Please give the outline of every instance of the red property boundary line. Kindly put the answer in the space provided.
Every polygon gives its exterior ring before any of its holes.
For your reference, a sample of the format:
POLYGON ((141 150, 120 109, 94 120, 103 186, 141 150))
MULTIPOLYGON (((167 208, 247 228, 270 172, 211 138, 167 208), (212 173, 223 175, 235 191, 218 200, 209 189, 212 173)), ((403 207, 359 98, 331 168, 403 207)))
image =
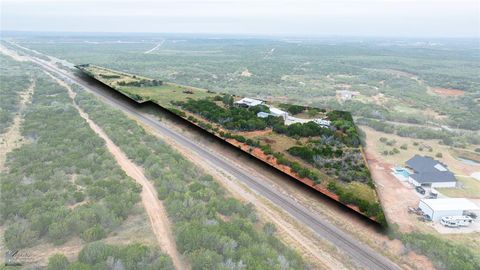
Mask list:
MULTIPOLYGON (((291 170, 291 168, 285 165, 279 164, 276 162, 276 158, 272 155, 266 155, 260 148, 251 146, 245 143, 242 143, 234 139, 229 138, 225 138, 213 132, 202 127, 198 124, 187 119, 187 118, 177 114, 169 109, 151 100, 137 100, 119 90, 116 89, 106 84, 87 72, 82 70, 81 66, 74 66, 84 74, 93 79, 97 82, 103 85, 140 105, 145 105, 148 103, 155 105, 196 127, 235 147, 240 149, 245 153, 266 164, 280 172, 291 177, 312 189, 319 192, 323 195, 350 209, 364 217, 365 217, 374 222, 381 225, 374 217, 370 217, 361 212, 358 206, 341 202, 338 195, 330 191, 326 188, 320 185, 315 185, 314 181, 306 177, 303 178, 291 170), (259 151, 265 156, 270 157, 266 160, 258 153, 259 151)), ((369 168, 365 158, 363 149, 361 147, 362 157, 364 158, 367 168, 369 168)), ((374 190, 377 196, 378 199, 377 191, 374 190)))

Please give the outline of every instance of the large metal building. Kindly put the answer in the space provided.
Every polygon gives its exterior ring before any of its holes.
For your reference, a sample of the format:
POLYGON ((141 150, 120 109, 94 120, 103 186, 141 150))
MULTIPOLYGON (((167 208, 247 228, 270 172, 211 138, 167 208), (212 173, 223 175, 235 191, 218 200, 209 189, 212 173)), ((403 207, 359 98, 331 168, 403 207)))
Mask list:
POLYGON ((466 214, 466 212, 472 212, 478 215, 480 212, 480 207, 471 201, 465 198, 440 198, 438 199, 422 199, 419 204, 419 208, 434 221, 440 220, 442 217, 449 216, 462 216, 466 214))

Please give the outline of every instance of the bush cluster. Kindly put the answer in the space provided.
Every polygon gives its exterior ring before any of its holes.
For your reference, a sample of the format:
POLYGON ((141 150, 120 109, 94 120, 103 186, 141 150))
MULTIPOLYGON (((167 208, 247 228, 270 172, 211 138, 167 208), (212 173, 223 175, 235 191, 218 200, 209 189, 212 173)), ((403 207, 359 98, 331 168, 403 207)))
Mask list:
POLYGON ((360 211, 370 217, 376 218, 374 219, 381 224, 386 227, 387 223, 381 206, 378 202, 370 202, 362 199, 357 196, 349 191, 345 191, 344 188, 332 181, 328 183, 327 188, 332 192, 339 196, 339 199, 342 203, 355 205, 358 206, 360 211))

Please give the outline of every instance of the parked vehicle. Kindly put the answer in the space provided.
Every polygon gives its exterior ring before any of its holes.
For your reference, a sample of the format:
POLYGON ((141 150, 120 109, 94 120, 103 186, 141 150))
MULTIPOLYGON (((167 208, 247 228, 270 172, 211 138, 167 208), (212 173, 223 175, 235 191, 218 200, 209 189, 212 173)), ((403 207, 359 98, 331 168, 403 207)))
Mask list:
POLYGON ((438 196, 438 192, 436 190, 432 189, 431 189, 429 193, 428 199, 436 199, 438 196))
POLYGON ((422 216, 418 217, 418 220, 421 221, 425 222, 430 221, 431 221, 433 220, 429 217, 431 216, 425 215, 420 215, 422 216))
POLYGON ((473 218, 471 219, 476 219, 478 217, 476 213, 472 212, 467 212, 465 213, 464 211, 464 215, 473 218))
POLYGON ((447 227, 456 228, 456 227, 465 226, 463 227, 469 226, 472 222, 473 224, 473 220, 471 217, 467 216, 445 216, 447 217, 442 217, 440 221, 441 224, 447 227))
POLYGON ((412 213, 418 215, 423 215, 423 213, 421 209, 417 207, 418 208, 412 207, 408 207, 408 213, 412 213))
POLYGON ((425 189, 422 187, 421 186, 417 186, 416 188, 415 186, 415 190, 419 193, 423 195, 426 193, 425 189))

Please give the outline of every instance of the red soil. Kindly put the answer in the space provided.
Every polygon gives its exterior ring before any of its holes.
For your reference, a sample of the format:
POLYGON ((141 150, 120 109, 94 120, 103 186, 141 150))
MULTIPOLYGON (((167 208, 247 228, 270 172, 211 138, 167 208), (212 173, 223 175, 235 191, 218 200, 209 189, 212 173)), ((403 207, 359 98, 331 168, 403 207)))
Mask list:
MULTIPOLYGON (((308 186, 337 201, 339 201, 339 196, 335 194, 330 191, 325 187, 321 185, 315 185, 314 181, 308 178, 304 178, 300 177, 297 173, 293 172, 290 167, 282 164, 278 164, 276 158, 271 155, 267 155, 259 148, 250 146, 244 143, 241 143, 233 139, 226 139, 227 142, 235 146, 257 158, 264 162, 294 178, 299 181, 308 186)), ((345 204, 346 206, 363 215, 364 215, 357 206, 353 205, 345 204)))
POLYGON ((464 94, 465 91, 456 89, 440 88, 432 88, 432 91, 439 95, 449 97, 453 97, 465 95, 464 94))
MULTIPOLYGON (((300 177, 297 173, 293 172, 290 167, 282 164, 278 164, 276 158, 271 155, 266 155, 261 149, 257 147, 253 147, 247 144, 239 142, 234 139, 226 139, 212 131, 208 131, 214 135, 239 148, 243 151, 270 165, 275 168, 283 172, 306 185, 335 200, 336 201, 340 202, 339 196, 334 193, 330 191, 325 187, 321 185, 316 185, 313 180, 305 177, 305 178, 300 177)), ((365 216, 356 205, 346 204, 342 203, 342 204, 355 211, 365 216)), ((204 129, 196 123, 192 122, 185 118, 183 118, 192 124, 204 129)), ((374 217, 368 217, 371 219, 375 221, 374 217)))

